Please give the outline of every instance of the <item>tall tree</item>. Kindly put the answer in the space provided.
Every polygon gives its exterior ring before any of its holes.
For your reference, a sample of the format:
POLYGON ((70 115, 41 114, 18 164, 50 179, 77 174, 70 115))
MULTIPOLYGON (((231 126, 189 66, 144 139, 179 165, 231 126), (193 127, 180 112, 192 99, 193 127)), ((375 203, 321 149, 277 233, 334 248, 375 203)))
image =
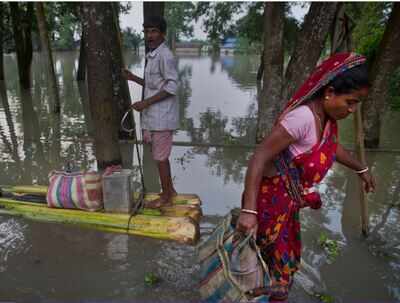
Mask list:
POLYGON ((53 113, 60 114, 60 101, 59 90, 56 78, 54 66, 53 62, 53 58, 50 44, 49 37, 44 8, 43 2, 36 2, 35 4, 39 33, 41 44, 41 48, 42 56, 46 65, 47 75, 48 81, 50 85, 50 90, 52 94, 53 106, 53 113))
POLYGON ((387 101, 389 88, 390 78, 396 69, 400 67, 400 3, 395 2, 389 19, 387 23, 383 37, 380 43, 376 57, 370 69, 370 80, 372 84, 368 98, 362 105, 362 111, 364 119, 365 139, 365 146, 373 148, 378 147, 380 142, 380 133, 382 117, 388 105, 387 101))
POLYGON ((233 34, 235 30, 235 24, 232 17, 236 14, 241 12, 243 4, 242 2, 231 2, 218 1, 214 2, 200 2, 196 3, 196 8, 194 12, 194 17, 197 21, 200 16, 205 16, 203 24, 204 28, 207 33, 208 38, 211 42, 214 51, 217 52, 219 51, 221 39, 225 37, 233 34))
MULTIPOLYGON (((279 30, 265 28, 264 43, 265 54, 264 55, 264 66, 265 74, 263 84, 263 90, 268 90, 268 94, 263 92, 259 109, 259 115, 256 141, 260 142, 265 135, 270 131, 276 117, 295 90, 306 78, 315 66, 320 56, 337 10, 337 2, 313 2, 306 16, 300 32, 298 33, 293 52, 284 76, 282 76, 283 65, 283 61, 280 56, 283 56, 284 50, 280 42, 278 45, 278 38, 283 39, 281 25, 278 26, 279 30), (273 60, 268 52, 276 52, 273 60), (269 33, 276 32, 273 36, 274 41, 273 43, 269 33), (270 46, 275 42, 275 46, 270 46), (268 49, 272 47, 277 49, 268 49)), ((275 23, 270 23, 269 19, 277 17, 275 10, 278 4, 272 5, 269 3, 264 7, 267 13, 264 15, 265 21, 265 27, 275 27, 275 23), (272 16, 269 10, 273 10, 272 16)), ((279 17, 283 13, 279 13, 279 17)))
POLYGON ((166 2, 165 7, 165 18, 168 24, 167 31, 167 37, 170 47, 174 52, 176 48, 176 43, 182 35, 189 37, 193 35, 193 25, 190 25, 192 19, 192 15, 194 8, 194 4, 191 2, 166 2))
POLYGON ((354 28, 354 23, 351 18, 349 18, 345 11, 345 7, 344 3, 339 3, 336 15, 334 19, 330 34, 331 38, 331 53, 333 54, 338 52, 347 51, 351 51, 353 48, 352 37, 351 33, 354 28))
POLYGON ((140 44, 143 39, 142 39, 141 35, 134 30, 130 27, 126 27, 122 32, 123 42, 123 48, 126 49, 133 49, 135 53, 138 53, 140 44))
POLYGON ((85 38, 83 30, 82 31, 80 44, 79 53, 78 67, 77 74, 77 81, 85 81, 86 77, 86 59, 85 46, 84 48, 85 42, 85 38))
POLYGON ((87 72, 89 99, 90 107, 95 129, 94 140, 95 138, 95 151, 99 169, 103 169, 109 165, 118 164, 122 162, 118 139, 119 124, 118 113, 118 103, 122 100, 115 100, 120 96, 114 92, 121 87, 121 64, 117 73, 114 64, 120 61, 115 59, 116 53, 115 49, 119 44, 115 26, 114 13, 112 3, 102 2, 85 2, 83 5, 83 17, 82 24, 86 39, 85 42, 85 49, 87 56, 91 58, 87 63, 87 72))
POLYGON ((15 44, 16 49, 18 66, 19 78, 22 88, 27 89, 31 87, 31 66, 33 53, 32 44, 32 37, 31 33, 33 16, 33 2, 29 2, 25 4, 16 2, 10 2, 10 8, 13 28, 15 44))
POLYGON ((257 125, 258 125, 257 137, 257 141, 261 141, 265 133, 269 132, 272 126, 271 120, 273 122, 279 110, 283 81, 283 41, 284 19, 284 4, 280 2, 266 2, 264 10, 264 37, 265 37, 263 57, 264 69, 265 73, 262 91, 259 101, 259 109, 257 125))
MULTIPOLYGON (((117 85, 114 89, 115 100, 118 105, 118 120, 121 121, 126 111, 130 109, 131 101, 128 83, 126 79, 122 75, 121 71, 126 65, 124 61, 123 52, 123 46, 120 27, 119 22, 119 12, 122 8, 116 3, 112 3, 113 13, 113 20, 114 24, 113 33, 114 33, 110 40, 114 45, 111 49, 111 55, 113 62, 112 69, 113 67, 113 76, 117 85)), ((130 134, 121 130, 119 132, 119 139, 128 139, 131 134, 130 134)), ((130 115, 126 124, 131 130, 133 127, 133 115, 130 115)))
POLYGON ((304 82, 315 66, 325 45, 326 39, 328 35, 336 14, 338 3, 336 2, 313 2, 305 18, 304 23, 298 36, 292 55, 285 73, 285 84, 282 96, 287 101, 299 85, 304 82))

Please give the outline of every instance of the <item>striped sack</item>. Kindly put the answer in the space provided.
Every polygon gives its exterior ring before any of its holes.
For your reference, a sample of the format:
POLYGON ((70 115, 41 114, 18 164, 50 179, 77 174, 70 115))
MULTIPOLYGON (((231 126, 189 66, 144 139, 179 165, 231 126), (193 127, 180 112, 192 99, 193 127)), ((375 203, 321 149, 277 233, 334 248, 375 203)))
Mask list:
POLYGON ((95 172, 82 172, 84 171, 70 173, 59 171, 52 171, 49 176, 49 185, 46 198, 48 206, 54 208, 61 208, 78 209, 92 211, 103 209, 101 175, 95 172))
POLYGON ((268 295, 270 287, 270 279, 268 269, 255 242, 253 233, 246 235, 235 232, 235 228, 232 224, 232 215, 228 214, 223 220, 221 224, 215 229, 209 238, 198 247, 198 255, 201 269, 200 272, 200 294, 205 302, 269 302, 268 295))

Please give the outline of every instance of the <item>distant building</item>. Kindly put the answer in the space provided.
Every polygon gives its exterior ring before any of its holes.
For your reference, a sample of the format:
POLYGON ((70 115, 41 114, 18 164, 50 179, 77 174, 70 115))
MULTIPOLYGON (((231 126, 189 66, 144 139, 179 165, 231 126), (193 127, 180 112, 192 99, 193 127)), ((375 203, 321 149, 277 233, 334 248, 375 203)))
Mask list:
POLYGON ((237 45, 238 39, 234 37, 232 37, 224 39, 220 46, 220 52, 226 54, 233 54, 234 50, 235 50, 237 45))

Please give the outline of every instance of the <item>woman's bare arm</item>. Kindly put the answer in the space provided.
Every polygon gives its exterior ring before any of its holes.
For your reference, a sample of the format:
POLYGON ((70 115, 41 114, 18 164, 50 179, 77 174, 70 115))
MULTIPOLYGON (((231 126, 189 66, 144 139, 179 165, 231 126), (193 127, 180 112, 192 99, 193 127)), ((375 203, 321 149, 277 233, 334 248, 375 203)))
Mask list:
MULTIPOLYGON (((250 160, 246 174, 245 181, 245 186, 243 196, 242 209, 257 210, 257 197, 265 165, 272 161, 277 155, 295 141, 291 135, 287 132, 285 128, 279 124, 273 128, 270 135, 266 137, 256 149, 250 160)), ((256 225, 256 216, 241 212, 237 226, 238 231, 248 232, 256 225)))
MULTIPOLYGON (((342 145, 338 144, 337 146, 336 155, 336 160, 341 164, 355 171, 359 171, 367 167, 366 166, 366 165, 362 163, 357 159, 351 155, 348 151, 344 149, 342 145)), ((358 174, 361 179, 362 179, 364 183, 364 187, 366 192, 374 192, 375 190, 376 185, 374 177, 372 175, 368 169, 367 171, 358 174)))

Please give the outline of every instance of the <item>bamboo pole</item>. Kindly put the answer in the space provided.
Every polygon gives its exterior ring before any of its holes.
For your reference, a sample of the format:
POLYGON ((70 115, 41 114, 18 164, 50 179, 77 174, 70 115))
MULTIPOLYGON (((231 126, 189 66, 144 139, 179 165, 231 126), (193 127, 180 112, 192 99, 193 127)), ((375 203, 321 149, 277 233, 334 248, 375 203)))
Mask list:
POLYGON ((186 217, 174 217, 160 216, 142 215, 138 214, 132 217, 128 214, 114 214, 98 212, 91 212, 76 210, 48 208, 46 205, 38 205, 37 203, 19 202, 12 200, 0 198, 0 205, 2 206, 1 213, 20 216, 37 221, 74 224, 99 230, 143 236, 159 239, 172 240, 187 244, 195 244, 199 237, 199 225, 190 218, 186 217))
MULTIPOLYGON (((168 206, 162 207, 158 209, 151 209, 145 208, 139 212, 139 214, 146 215, 156 216, 179 217, 187 217, 192 218, 195 222, 199 222, 202 216, 201 206, 201 202, 198 196, 193 194, 179 194, 172 199, 173 206, 168 206)), ((2 187, 3 191, 12 193, 23 194, 31 194, 40 196, 45 197, 47 193, 47 186, 34 185, 32 186, 26 186, 2 187)), ((160 197, 155 193, 147 193, 144 198, 145 201, 151 201, 160 197)), ((139 195, 137 191, 134 195, 135 199, 137 199, 139 195)), ((17 203, 22 203, 18 201, 17 203)))
MULTIPOLYGON (((356 153, 360 161, 364 164, 366 164, 366 159, 364 141, 364 136, 362 118, 360 105, 358 105, 357 109, 354 115, 354 121, 356 153)), ((365 193, 363 187, 363 181, 359 178, 358 180, 360 189, 359 194, 361 214, 360 213, 361 221, 361 225, 362 233, 364 237, 368 237, 369 231, 369 220, 368 207, 365 193)))
MULTIPOLYGON (((341 2, 337 9, 334 23, 331 30, 331 54, 341 51, 353 51, 352 31, 354 28, 354 23, 348 16, 345 11, 345 7, 341 2)), ((366 163, 362 117, 360 105, 358 105, 354 115, 355 145, 355 152, 360 161, 364 164, 366 163)), ((359 195, 360 201, 360 207, 361 211, 360 213, 362 234, 367 238, 369 231, 369 223, 368 206, 363 188, 363 184, 361 179, 358 180, 360 187, 359 195)))

